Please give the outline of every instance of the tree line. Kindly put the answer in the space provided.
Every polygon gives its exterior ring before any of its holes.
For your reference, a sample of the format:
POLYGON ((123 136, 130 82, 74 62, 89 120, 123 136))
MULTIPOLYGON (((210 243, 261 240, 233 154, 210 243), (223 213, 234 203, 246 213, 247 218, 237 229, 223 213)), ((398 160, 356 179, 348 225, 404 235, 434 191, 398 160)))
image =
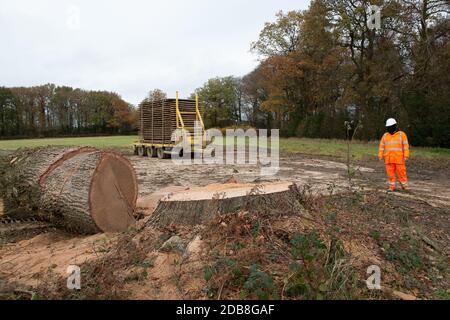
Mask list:
MULTIPOLYGON (((246 125, 258 128, 279 128, 284 136, 328 138, 346 138, 345 121, 359 126, 356 138, 367 140, 379 139, 384 131, 384 120, 389 117, 395 117, 403 130, 407 131, 413 145, 450 147, 450 3, 446 0, 313 0, 307 10, 277 12, 275 21, 266 23, 255 42, 251 44, 251 50, 260 57, 259 66, 243 77, 218 77, 210 79, 194 92, 200 96, 206 127, 220 127, 246 125), (373 8, 369 10, 371 4, 380 8, 380 26, 375 25, 373 8)), ((139 112, 115 93, 100 91, 89 91, 48 84, 43 86, 11 88, 0 87, 0 137, 127 133, 138 128, 139 112)), ((146 99, 162 99, 167 95, 159 89, 150 92, 146 99)))
POLYGON ((252 50, 260 56, 260 62, 257 68, 242 78, 229 77, 209 79, 201 88, 196 90, 202 101, 207 126, 223 126, 247 123, 255 127, 280 128, 282 135, 327 138, 346 138, 345 120, 360 127, 356 137, 367 140, 379 139, 383 132, 385 119, 389 117, 397 118, 401 128, 409 133, 413 144, 420 145, 450 147, 450 3, 444 0, 388 0, 313 0, 308 9, 303 11, 279 12, 274 22, 266 23, 258 38, 251 46, 252 50), (378 5, 381 25, 376 26, 376 10, 369 5, 378 5))
POLYGON ((127 133, 137 129, 137 112, 134 107, 123 100, 118 94, 104 91, 89 91, 51 84, 41 86, 8 88, 0 86, 0 137, 26 137, 49 136, 95 134, 108 134, 127 133))

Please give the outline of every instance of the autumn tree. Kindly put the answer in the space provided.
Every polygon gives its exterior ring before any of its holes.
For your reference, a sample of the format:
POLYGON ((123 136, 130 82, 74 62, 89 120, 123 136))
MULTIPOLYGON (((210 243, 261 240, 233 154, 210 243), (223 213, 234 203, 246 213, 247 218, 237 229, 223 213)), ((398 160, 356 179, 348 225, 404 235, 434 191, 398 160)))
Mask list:
POLYGON ((258 54, 265 57, 269 57, 279 55, 286 55, 296 50, 298 45, 300 28, 303 19, 302 17, 302 13, 298 11, 290 11, 285 14, 283 11, 279 11, 276 15, 276 21, 272 23, 266 23, 263 29, 260 33, 258 41, 252 42, 251 49, 258 54))
POLYGON ((228 77, 210 79, 201 87, 195 91, 199 96, 203 111, 203 115, 206 126, 211 127, 224 126, 233 124, 239 122, 240 116, 241 118, 243 97, 240 91, 240 80, 230 76, 228 77), (238 110, 241 103, 241 111, 238 110))
POLYGON ((449 146, 450 111, 448 70, 449 42, 449 1, 431 0, 391 1, 377 0, 313 0, 308 10, 278 13, 274 22, 267 23, 251 47, 261 58, 259 66, 243 78, 245 100, 247 105, 244 109, 250 111, 250 119, 255 122, 257 113, 267 115, 267 126, 280 128, 285 135, 335 138, 346 137, 342 124, 345 121, 355 121, 363 125, 357 136, 363 139, 378 139, 384 130, 384 120, 389 117, 398 118, 402 128, 410 132, 413 144, 449 146), (375 27, 371 22, 373 18, 372 5, 376 5, 380 10, 381 24, 375 27))
POLYGON ((167 99, 167 93, 159 89, 155 89, 150 91, 149 92, 146 98, 149 101, 157 101, 167 99))
POLYGON ((4 87, 0 87, 0 133, 2 137, 8 135, 13 134, 15 130, 14 126, 16 115, 16 111, 15 106, 13 102, 14 97, 10 89, 4 87))
POLYGON ((27 88, 23 87, 11 88, 0 88, 0 129, 1 137, 28 136, 49 136, 96 133, 102 134, 109 133, 124 133, 136 130, 136 109, 131 105, 125 102, 118 94, 104 91, 87 91, 64 86, 56 86, 52 84, 27 88))
POLYGON ((401 97, 402 101, 406 108, 409 120, 410 127, 414 129, 411 133, 411 138, 419 144, 425 145, 450 147, 450 78, 448 70, 450 70, 450 2, 442 0, 405 1, 405 8, 410 17, 407 27, 401 30, 408 44, 408 50, 408 72, 406 76, 406 82, 401 97))
POLYGON ((119 95, 113 94, 111 98, 111 104, 113 109, 113 113, 111 118, 108 122, 108 127, 112 128, 118 132, 118 133, 127 132, 131 131, 136 122, 134 110, 133 106, 124 101, 119 95))

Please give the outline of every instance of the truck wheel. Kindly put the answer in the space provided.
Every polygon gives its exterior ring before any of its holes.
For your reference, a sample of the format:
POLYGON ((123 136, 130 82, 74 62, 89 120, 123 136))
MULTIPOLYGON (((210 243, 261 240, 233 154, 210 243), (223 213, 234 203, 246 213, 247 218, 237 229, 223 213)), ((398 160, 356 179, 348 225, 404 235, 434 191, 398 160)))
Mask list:
POLYGON ((165 156, 163 148, 158 148, 156 149, 157 151, 157 157, 160 159, 164 159, 164 154, 165 156))
POLYGON ((145 146, 140 146, 136 149, 138 149, 138 155, 141 156, 147 156, 147 150, 145 146))
POLYGON ((150 147, 152 148, 148 149, 148 152, 152 158, 156 158, 157 156, 157 148, 155 147, 150 147))
POLYGON ((157 157, 160 159, 166 159, 170 158, 170 155, 165 153, 164 152, 164 148, 158 148, 157 151, 157 157))

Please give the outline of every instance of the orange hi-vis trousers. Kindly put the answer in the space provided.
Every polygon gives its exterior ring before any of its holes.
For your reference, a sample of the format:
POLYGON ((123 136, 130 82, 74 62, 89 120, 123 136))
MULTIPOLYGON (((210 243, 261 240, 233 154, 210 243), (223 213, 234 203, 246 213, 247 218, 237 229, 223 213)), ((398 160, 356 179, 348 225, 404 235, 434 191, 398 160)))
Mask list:
POLYGON ((407 188, 408 184, 407 173, 405 164, 386 163, 386 172, 387 170, 389 188, 392 190, 396 189, 396 177, 397 175, 402 188, 407 188))
POLYGON ((384 160, 388 177, 388 182, 390 190, 395 190, 396 186, 396 177, 397 175, 403 189, 407 188, 407 176, 405 163, 405 159, 408 159, 410 155, 408 137, 403 131, 398 131, 393 134, 385 133, 380 141, 378 158, 384 160))

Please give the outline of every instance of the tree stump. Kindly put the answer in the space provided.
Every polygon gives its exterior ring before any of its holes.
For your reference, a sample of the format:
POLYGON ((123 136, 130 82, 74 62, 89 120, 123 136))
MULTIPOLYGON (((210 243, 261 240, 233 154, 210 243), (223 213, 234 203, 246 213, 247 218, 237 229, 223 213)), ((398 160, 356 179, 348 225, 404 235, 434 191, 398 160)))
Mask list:
POLYGON ((211 220, 219 214, 231 213, 243 210, 255 209, 271 213, 288 214, 288 212, 297 211, 301 210, 302 206, 299 200, 299 195, 296 186, 288 182, 279 182, 277 183, 259 185, 234 183, 224 184, 213 184, 205 187, 193 188, 188 190, 176 192, 161 199, 148 222, 149 225, 160 227, 164 227, 171 224, 184 225, 197 225, 211 220))
POLYGON ((125 230, 136 221, 133 216, 137 197, 137 182, 134 170, 128 160, 121 156, 112 152, 99 151, 91 147, 72 147, 50 146, 41 148, 20 150, 2 161, 2 167, 3 175, 1 179, 5 209, 5 214, 17 217, 37 216, 79 233, 114 232, 125 230))

